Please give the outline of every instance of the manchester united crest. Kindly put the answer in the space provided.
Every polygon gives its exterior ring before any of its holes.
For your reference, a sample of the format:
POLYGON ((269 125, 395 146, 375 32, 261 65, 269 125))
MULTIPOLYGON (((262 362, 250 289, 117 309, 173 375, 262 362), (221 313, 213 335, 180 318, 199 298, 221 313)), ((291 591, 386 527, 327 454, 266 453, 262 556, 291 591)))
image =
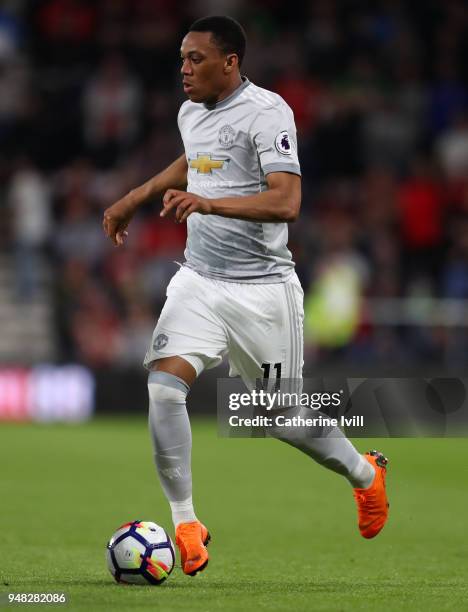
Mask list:
POLYGON ((168 343, 169 339, 167 335, 163 333, 159 333, 161 334, 158 334, 154 342, 153 346, 156 351, 161 349, 165 347, 168 343))
POLYGON ((218 135, 219 144, 224 148, 229 148, 233 145, 235 137, 235 132, 231 125, 226 124, 220 128, 218 135))

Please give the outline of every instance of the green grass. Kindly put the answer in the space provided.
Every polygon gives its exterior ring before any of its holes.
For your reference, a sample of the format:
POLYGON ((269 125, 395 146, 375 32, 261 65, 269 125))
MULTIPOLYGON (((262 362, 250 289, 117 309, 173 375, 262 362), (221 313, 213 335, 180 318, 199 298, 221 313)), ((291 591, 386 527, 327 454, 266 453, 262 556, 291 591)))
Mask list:
MULTIPOLYGON (((97 611, 132 610, 233 610, 409 610, 413 611, 468 610, 467 524, 468 492, 466 473, 468 448, 467 439, 399 440, 368 440, 357 444, 362 451, 375 446, 391 458, 388 480, 391 503, 391 520, 379 537, 369 542, 359 537, 350 486, 340 477, 321 468, 290 447, 273 440, 218 439, 214 422, 194 419, 194 497, 199 517, 209 526, 213 536, 210 565, 204 573, 194 578, 184 576, 178 567, 162 587, 129 587, 114 584, 105 564, 105 542, 123 521, 139 518, 158 522, 170 530, 170 516, 153 468, 146 423, 142 420, 106 420, 79 426, 0 425, 1 496, 0 501, 0 592, 66 592, 71 603, 61 609, 97 611)), ((39 609, 34 605, 20 609, 39 609)))

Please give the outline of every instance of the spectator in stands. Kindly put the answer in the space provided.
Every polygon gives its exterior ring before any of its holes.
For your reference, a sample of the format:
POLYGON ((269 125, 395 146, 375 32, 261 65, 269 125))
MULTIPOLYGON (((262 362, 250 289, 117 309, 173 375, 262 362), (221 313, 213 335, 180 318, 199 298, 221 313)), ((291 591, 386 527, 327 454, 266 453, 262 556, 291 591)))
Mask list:
POLYGON ((437 150, 441 166, 445 174, 449 181, 456 181, 465 178, 468 173, 468 105, 467 109, 462 113, 456 116, 451 127, 447 131, 442 133, 437 142, 437 150))
POLYGON ((127 151, 135 143, 140 131, 140 108, 142 103, 140 86, 138 80, 130 73, 123 57, 113 54, 103 60, 97 72, 90 80, 85 87, 83 97, 84 132, 85 140, 90 152, 97 164, 105 167, 115 164, 119 156, 127 151))
POLYGON ((16 286, 18 299, 24 301, 32 299, 37 288, 41 265, 46 244, 52 233, 51 200, 50 188, 46 179, 30 161, 24 158, 18 161, 16 169, 11 179, 8 197, 8 201, 11 214, 15 249, 16 273, 16 286))
POLYGON ((422 279, 428 282, 434 293, 437 286, 442 258, 442 247, 444 238, 443 229, 444 215, 442 193, 430 161, 422 157, 417 157, 412 161, 410 174, 400 185, 398 196, 398 203, 400 219, 400 233, 403 246, 402 261, 403 278, 407 285, 412 282, 418 282, 422 279))

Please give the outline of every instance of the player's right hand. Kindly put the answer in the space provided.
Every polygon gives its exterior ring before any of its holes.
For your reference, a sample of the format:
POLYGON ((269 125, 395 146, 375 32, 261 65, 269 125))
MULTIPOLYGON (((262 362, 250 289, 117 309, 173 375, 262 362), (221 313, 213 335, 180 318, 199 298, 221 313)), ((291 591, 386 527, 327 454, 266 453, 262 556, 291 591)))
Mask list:
POLYGON ((120 246, 124 244, 124 239, 128 236, 127 227, 134 213, 134 208, 129 202, 126 196, 108 208, 104 211, 103 222, 104 233, 113 241, 116 246, 120 246))

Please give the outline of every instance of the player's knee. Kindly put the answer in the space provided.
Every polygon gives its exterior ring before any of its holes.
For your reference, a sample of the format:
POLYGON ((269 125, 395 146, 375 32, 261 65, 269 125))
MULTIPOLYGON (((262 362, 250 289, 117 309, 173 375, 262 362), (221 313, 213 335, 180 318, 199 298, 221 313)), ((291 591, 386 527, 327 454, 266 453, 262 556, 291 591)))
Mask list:
POLYGON ((150 405, 165 404, 179 404, 184 403, 190 387, 180 378, 174 375, 161 371, 153 371, 149 373, 148 382, 148 389, 150 401, 150 405))

